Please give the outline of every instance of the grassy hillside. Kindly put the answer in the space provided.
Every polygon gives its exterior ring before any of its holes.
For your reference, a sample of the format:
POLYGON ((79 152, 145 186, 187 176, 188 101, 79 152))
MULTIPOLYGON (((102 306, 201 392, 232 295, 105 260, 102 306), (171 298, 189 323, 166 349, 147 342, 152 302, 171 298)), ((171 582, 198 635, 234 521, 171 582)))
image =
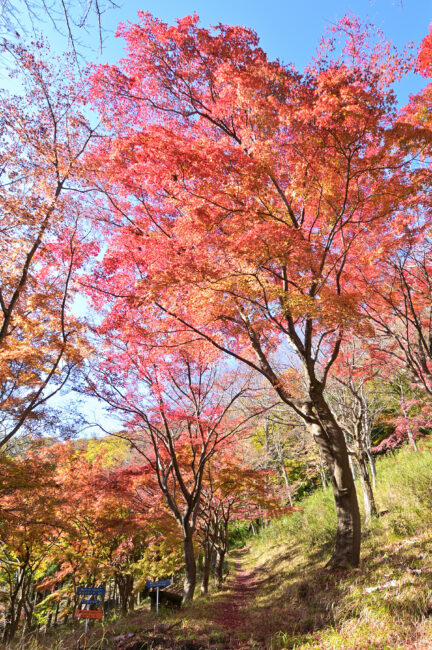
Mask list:
POLYGON ((302 503, 303 511, 271 523, 248 543, 247 548, 233 553, 230 560, 230 575, 225 589, 202 599, 198 598, 190 607, 175 613, 165 612, 156 618, 147 605, 128 616, 93 625, 87 641, 82 638, 82 626, 74 631, 60 628, 26 647, 68 649, 83 647, 114 649, 169 648, 196 650, 200 648, 229 649, 240 648, 277 650, 284 648, 366 650, 431 649, 432 640, 432 445, 426 442, 418 453, 404 449, 379 461, 376 497, 381 515, 364 533, 361 567, 356 570, 331 572, 323 568, 330 553, 335 524, 333 501, 330 491, 318 491, 302 503))
POLYGON ((347 572, 329 572, 323 569, 334 538, 335 520, 331 491, 318 491, 303 502, 304 511, 270 524, 252 544, 247 563, 259 573, 269 577, 264 580, 253 605, 256 612, 274 605, 275 616, 280 619, 280 630, 272 639, 272 648, 328 648, 361 649, 432 648, 432 447, 425 443, 417 454, 407 448, 378 461, 378 480, 376 496, 380 517, 364 530, 361 565, 358 569, 347 572))

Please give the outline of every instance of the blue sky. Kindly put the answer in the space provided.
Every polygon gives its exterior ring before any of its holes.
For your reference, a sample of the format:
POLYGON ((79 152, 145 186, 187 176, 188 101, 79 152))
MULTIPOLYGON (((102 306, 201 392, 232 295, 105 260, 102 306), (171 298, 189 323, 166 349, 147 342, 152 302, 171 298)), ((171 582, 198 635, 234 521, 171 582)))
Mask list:
MULTIPOLYGON (((432 19, 432 0, 353 0, 349 2, 338 0, 310 0, 303 2, 296 0, 147 0, 119 0, 123 5, 121 9, 111 11, 104 16, 105 36, 104 49, 101 57, 96 57, 86 50, 87 59, 114 62, 123 56, 123 40, 113 38, 118 22, 136 21, 138 9, 145 10, 171 24, 176 18, 197 12, 204 27, 219 23, 238 24, 253 28, 258 34, 263 48, 271 58, 278 58, 286 63, 293 63, 297 69, 302 70, 313 56, 320 39, 326 29, 347 13, 355 14, 364 21, 371 22, 381 29, 387 38, 400 48, 411 40, 418 45, 427 32, 432 19)), ((94 400, 85 400, 88 420, 101 421, 109 428, 118 428, 114 421, 108 417, 94 400)), ((406 103, 410 92, 414 92, 424 85, 424 80, 410 76, 397 90, 400 105, 406 103)), ((54 50, 58 52, 66 47, 66 41, 59 38, 46 20, 43 28, 44 34, 54 50)), ((97 42, 97 31, 93 31, 90 36, 83 39, 90 45, 97 42)), ((63 400, 58 399, 55 405, 60 406, 63 400)), ((63 404, 67 404, 69 397, 65 397, 63 404)))
MULTIPOLYGON (((105 24, 111 33, 106 35, 103 59, 114 62, 122 56, 122 40, 113 38, 112 33, 119 21, 135 22, 138 9, 145 10, 171 24, 176 18, 197 12, 204 27, 218 23, 239 24, 253 28, 258 34, 263 48, 271 58, 278 58, 287 63, 294 63, 297 69, 302 70, 310 60, 325 29, 335 23, 346 13, 350 13, 376 25, 397 47, 403 47, 409 40, 418 44, 426 34, 432 19, 432 0, 326 0, 309 0, 305 2, 290 0, 149 0, 145 1, 125 0, 121 10, 115 10, 105 15, 105 24)), ((405 103, 410 93, 421 87, 422 81, 411 78, 399 88, 400 103, 405 103)))
MULTIPOLYGON (((132 0, 116 0, 122 8, 109 11, 103 15, 104 32, 104 49, 102 57, 97 57, 95 53, 98 43, 98 34, 94 24, 88 36, 81 33, 83 42, 95 47, 93 51, 85 50, 84 55, 86 59, 114 62, 123 56, 123 40, 113 38, 118 22, 136 21, 138 9, 145 10, 169 23, 173 23, 175 19, 196 12, 200 17, 202 25, 207 27, 218 23, 237 24, 253 28, 260 37, 262 47, 271 58, 278 58, 286 63, 294 63, 298 70, 302 70, 311 59, 326 28, 337 22, 342 16, 348 13, 356 15, 364 21, 371 22, 382 30, 386 37, 402 48, 407 42, 412 41, 418 45, 427 32, 432 19, 432 0, 310 0, 306 2, 298 0, 132 0)), ((56 53, 67 47, 67 40, 59 37, 48 19, 43 20, 43 11, 39 15, 43 22, 38 25, 56 53)), ((407 102, 409 93, 420 89, 422 81, 411 78, 405 81, 398 92, 400 104, 407 102)), ((21 23, 26 24, 25 14, 23 10, 21 23)), ((25 0, 15 0, 17 4, 25 0)), ((60 0, 56 0, 59 8, 60 0)))
MULTIPOLYGON (((94 23, 88 34, 80 32, 81 40, 91 48, 82 50, 85 60, 115 62, 123 56, 123 41, 114 37, 118 22, 136 22, 138 10, 145 10, 169 23, 173 23, 175 19, 195 12, 199 15, 202 25, 207 27, 218 23, 237 24, 253 28, 258 34, 263 48, 272 59, 277 58, 286 63, 293 63, 298 70, 302 71, 314 54, 319 41, 325 30, 347 13, 356 15, 364 21, 372 23, 381 29, 386 37, 401 49, 409 41, 418 45, 427 32, 432 19, 432 0, 309 0, 305 2, 297 0, 127 0, 116 0, 122 8, 109 10, 103 17, 104 33, 104 49, 101 57, 97 55, 98 33, 94 23)), ((54 52, 58 53, 67 48, 67 40, 54 31, 51 23, 41 10, 40 15, 41 22, 36 26, 37 37, 40 29, 50 44, 54 52)), ((404 105, 412 92, 419 90, 425 82, 412 75, 396 89, 400 105, 404 105)), ((16 26, 22 35, 22 26, 29 26, 24 7, 24 0, 16 0, 16 7, 21 6, 20 24, 16 26)), ((0 58, 0 79, 6 87, 12 87, 11 83, 2 72, 2 62, 0 58)), ((60 0, 56 0, 58 7, 58 16, 62 17, 60 0)), ((42 6, 42 0, 38 0, 38 4, 42 6)))
POLYGON ((255 29, 260 37, 263 48, 272 57, 295 63, 300 69, 308 62, 325 28, 334 23, 346 13, 351 13, 371 22, 382 29, 388 38, 400 45, 410 40, 418 41, 428 32, 428 26, 432 21, 432 0, 354 0, 350 2, 338 0, 310 0, 303 2, 296 0, 221 0, 217 1, 203 0, 150 0, 144 1, 126 0, 122 9, 106 15, 106 22, 112 28, 118 20, 135 22, 138 9, 146 10, 168 22, 172 22, 178 17, 197 12, 204 26, 213 25, 219 22, 244 25, 255 29))

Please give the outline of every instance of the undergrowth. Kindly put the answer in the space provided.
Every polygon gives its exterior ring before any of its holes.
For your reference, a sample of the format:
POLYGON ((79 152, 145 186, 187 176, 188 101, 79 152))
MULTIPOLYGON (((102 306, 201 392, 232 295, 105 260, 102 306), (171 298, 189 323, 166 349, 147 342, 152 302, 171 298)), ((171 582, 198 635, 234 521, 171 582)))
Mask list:
MULTIPOLYGON (((264 582, 252 607, 255 612, 273 607, 276 616, 281 622, 279 630, 274 633, 268 647, 276 650, 280 648, 361 650, 366 649, 387 650, 432 648, 432 563, 431 559, 432 533, 432 444, 425 440, 417 453, 406 447, 395 453, 379 459, 377 463, 377 483, 375 495, 380 516, 363 528, 362 560, 359 568, 348 571, 330 572, 323 568, 330 552, 336 529, 335 509, 330 489, 317 491, 302 503, 302 511, 270 523, 253 542, 248 560, 249 567, 258 573, 274 576, 269 590, 264 582)), ((360 508, 364 509, 359 489, 360 508)))
MULTIPOLYGON (((110 649, 119 647, 117 636, 128 634, 140 639, 144 633, 162 636, 167 629, 172 640, 148 647, 192 648, 278 650, 289 648, 301 650, 431 650, 432 644, 432 444, 425 440, 417 453, 406 448, 378 460, 376 498, 380 516, 363 529, 362 560, 359 568, 343 571, 329 571, 324 568, 335 536, 336 518, 331 490, 319 490, 301 501, 302 510, 272 522, 251 539, 246 525, 234 527, 231 548, 236 549, 248 542, 248 549, 232 551, 231 565, 242 563, 256 586, 240 606, 241 627, 234 629, 220 614, 228 602, 235 602, 235 571, 231 569, 229 585, 221 592, 215 591, 179 612, 163 612, 158 618, 146 607, 127 616, 104 622, 104 629, 93 626, 87 647, 110 649)), ((54 648, 62 650, 80 647, 81 628, 69 631, 58 629, 27 648, 54 648)))

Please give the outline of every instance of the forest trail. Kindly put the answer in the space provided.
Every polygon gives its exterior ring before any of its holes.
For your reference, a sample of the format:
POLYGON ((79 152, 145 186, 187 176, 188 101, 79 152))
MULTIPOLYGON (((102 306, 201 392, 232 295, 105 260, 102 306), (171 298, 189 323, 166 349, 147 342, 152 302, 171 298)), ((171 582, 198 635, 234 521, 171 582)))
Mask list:
POLYGON ((250 602, 257 590, 257 585, 254 573, 243 569, 241 559, 247 554, 247 550, 245 548, 237 554, 234 564, 234 571, 225 584, 229 591, 216 606, 215 615, 215 622, 229 630, 238 630, 243 628, 247 621, 247 614, 246 610, 250 602))
MULTIPOLYGON (((200 631, 196 630, 196 638, 177 642, 172 636, 171 629, 181 623, 184 610, 180 612, 177 622, 165 621, 154 625, 152 632, 147 638, 147 644, 151 640, 152 646, 144 646, 160 649, 169 647, 178 650, 203 650, 210 647, 216 650, 250 650, 259 648, 263 650, 268 647, 269 633, 269 624, 271 620, 271 612, 259 610, 256 602, 259 595, 260 584, 268 578, 261 570, 245 568, 250 551, 248 546, 232 553, 233 559, 230 572, 221 591, 212 596, 203 608, 198 605, 193 616, 194 623, 199 625, 200 631)), ((137 640, 132 634, 116 638, 120 641, 115 650, 141 650, 144 639, 137 640)))
POLYGON ((257 596, 260 586, 260 580, 257 571, 243 568, 244 560, 250 550, 246 547, 236 553, 233 569, 225 584, 227 590, 214 605, 213 622, 227 631, 226 648, 240 648, 257 647, 256 643, 261 640, 263 644, 266 636, 266 626, 260 611, 259 621, 253 608, 253 604, 257 596))

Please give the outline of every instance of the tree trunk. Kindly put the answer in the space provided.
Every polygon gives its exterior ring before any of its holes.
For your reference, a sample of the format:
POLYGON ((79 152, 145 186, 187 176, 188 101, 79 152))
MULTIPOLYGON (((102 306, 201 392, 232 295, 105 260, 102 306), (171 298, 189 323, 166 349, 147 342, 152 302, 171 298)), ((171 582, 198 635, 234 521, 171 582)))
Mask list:
POLYGON ((359 475, 362 488, 364 502, 365 516, 365 522, 369 523, 372 517, 377 517, 377 510, 366 462, 364 457, 356 458, 359 468, 359 475))
POLYGON ((334 568, 345 568, 351 566, 358 566, 360 558, 361 527, 359 507, 353 478, 349 463, 349 459, 344 435, 342 430, 336 421, 322 394, 314 393, 312 397, 316 413, 319 419, 319 423, 311 425, 313 435, 323 454, 330 471, 331 479, 337 514, 337 530, 335 547, 332 556, 326 566, 334 568))
POLYGON ((207 595, 208 591, 209 582, 211 567, 211 557, 212 549, 208 543, 206 543, 204 549, 204 561, 202 571, 202 581, 200 590, 202 595, 207 595))
POLYGON ((291 494, 291 485, 289 481, 284 461, 281 458, 280 463, 281 470, 287 490, 288 500, 291 507, 293 506, 293 502, 291 494))
POLYGON ((13 605, 10 605, 4 619, 4 625, 2 638, 5 643, 12 640, 14 634, 12 629, 14 622, 14 616, 13 605))
POLYGON ((46 631, 51 627, 53 615, 53 611, 51 610, 47 617, 47 623, 46 621, 45 631, 46 631))
POLYGON ((24 601, 24 611, 25 619, 23 627, 23 637, 26 632, 31 631, 32 627, 32 623, 33 613, 34 607, 37 601, 37 593, 35 590, 31 595, 29 587, 29 590, 24 601), (31 599, 33 595, 33 600, 31 599))
POLYGON ((414 451, 418 451, 418 448, 414 437, 412 431, 408 428, 407 434, 408 436, 409 442, 412 447, 414 451))
POLYGON ((66 611, 65 615, 63 617, 63 623, 66 624, 67 624, 69 618, 69 614, 68 610, 70 605, 71 599, 71 598, 69 595, 67 598, 66 605, 64 611, 66 611))
POLYGON ((130 597, 133 589, 134 577, 130 574, 118 574, 116 577, 116 586, 117 584, 120 600, 120 606, 122 614, 127 614, 128 608, 130 601, 130 597))
POLYGON ((134 593, 130 593, 129 598, 129 611, 132 612, 134 611, 135 605, 135 597, 134 593))
POLYGON ((18 603, 14 616, 14 618, 11 623, 8 640, 11 641, 15 636, 18 630, 19 625, 21 616, 21 613, 23 608, 22 597, 21 598, 18 602, 18 603))
POLYGON ((6 643, 12 641, 18 629, 21 614, 23 607, 23 601, 25 597, 25 583, 26 565, 21 570, 17 572, 17 580, 9 598, 9 607, 6 615, 5 616, 5 623, 3 633, 3 639, 6 643))
POLYGON ((184 530, 184 544, 185 572, 183 595, 183 602, 193 601, 196 582, 196 567, 193 544, 193 538, 192 533, 188 530, 184 530))
POLYGON ((225 551, 219 548, 217 550, 217 557, 215 569, 215 578, 218 589, 222 588, 223 580, 223 571, 224 567, 225 551))
POLYGON ((319 465, 320 469, 321 481, 323 489, 326 489, 328 486, 328 482, 326 477, 324 464, 321 450, 319 446, 318 445, 319 459, 319 465))
POLYGON ((349 455, 349 462, 351 471, 353 476, 353 480, 356 481, 357 478, 355 465, 352 458, 352 455, 349 455))
POLYGON ((366 451, 369 463, 372 488, 374 491, 376 488, 376 471, 375 460, 372 454, 368 448, 366 451))

